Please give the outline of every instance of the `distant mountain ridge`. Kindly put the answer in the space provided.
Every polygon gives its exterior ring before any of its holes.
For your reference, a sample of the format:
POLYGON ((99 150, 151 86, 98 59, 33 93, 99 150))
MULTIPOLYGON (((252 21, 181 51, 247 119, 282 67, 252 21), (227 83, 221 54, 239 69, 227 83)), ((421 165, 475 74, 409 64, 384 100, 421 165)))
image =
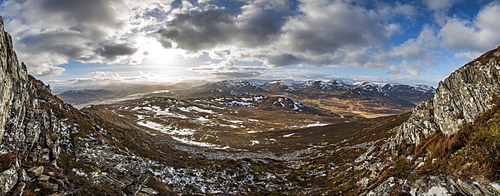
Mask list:
POLYGON ((371 93, 376 92, 392 96, 396 94, 417 92, 432 93, 435 89, 434 87, 426 85, 410 85, 395 83, 358 82, 354 83, 344 81, 339 79, 333 79, 327 82, 319 80, 297 81, 288 79, 284 80, 275 80, 266 82, 263 84, 259 84, 255 83, 250 80, 225 80, 217 82, 208 83, 200 87, 208 89, 218 89, 221 91, 243 91, 251 93, 266 92, 291 92, 314 91, 351 91, 354 93, 371 93))

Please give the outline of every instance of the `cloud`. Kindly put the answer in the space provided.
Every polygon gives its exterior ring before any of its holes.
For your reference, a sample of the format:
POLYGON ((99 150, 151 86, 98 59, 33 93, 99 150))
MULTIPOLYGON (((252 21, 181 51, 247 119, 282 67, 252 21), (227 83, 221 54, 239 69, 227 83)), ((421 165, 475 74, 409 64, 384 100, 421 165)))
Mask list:
POLYGON ((297 4, 290 4, 290 1, 282 0, 265 1, 261 0, 256 0, 234 9, 223 9, 219 7, 194 7, 176 9, 169 22, 153 35, 164 47, 184 49, 193 53, 206 52, 212 57, 220 60, 231 59, 262 62, 269 67, 277 67, 293 65, 308 66, 349 66, 353 64, 358 67, 381 67, 388 66, 380 59, 375 59, 373 45, 381 45, 389 40, 396 32, 400 31, 400 25, 389 20, 394 16, 400 15, 411 19, 415 14, 415 8, 409 5, 400 3, 386 4, 381 9, 368 9, 348 1, 304 0, 297 4))
POLYGON ((204 50, 208 50, 223 47, 252 48, 271 44, 271 40, 280 33, 282 27, 286 20, 286 16, 292 12, 282 0, 266 1, 258 0, 233 10, 219 7, 195 8, 190 9, 178 8, 172 16, 172 20, 168 22, 166 26, 155 33, 155 37, 162 43, 164 47, 176 47, 187 50, 194 53, 204 50))
POLYGON ((421 74, 429 73, 429 69, 445 58, 470 58, 473 54, 495 47, 500 41, 500 23, 496 22, 500 12, 500 4, 497 0, 484 6, 475 17, 463 18, 447 14, 455 6, 459 6, 460 0, 431 1, 425 0, 420 3, 403 1, 313 0, 252 0, 248 1, 180 0, 107 0, 6 0, 0 7, 0 12, 6 19, 6 29, 12 34, 20 60, 26 62, 30 73, 40 76, 61 75, 65 69, 57 66, 73 61, 86 63, 155 65, 170 66, 181 63, 185 72, 187 67, 191 67, 189 74, 202 73, 204 77, 220 78, 243 77, 268 77, 267 73, 286 66, 345 67, 387 70, 387 74, 396 77, 405 75, 415 77, 421 74), (434 14, 434 22, 423 14, 434 14), (260 66, 244 66, 240 64, 255 64, 260 66), (166 51, 177 51, 167 55, 166 51))
POLYGON ((111 45, 104 45, 100 48, 98 50, 97 54, 99 54, 104 57, 111 60, 111 61, 115 59, 120 56, 131 55, 135 53, 138 49, 133 47, 131 47, 125 44, 113 44, 111 45))
POLYGON ((6 30, 13 35, 15 47, 18 53, 20 60, 26 62, 29 72, 38 76, 47 76, 60 75, 65 70, 55 65, 65 64, 72 60, 88 63, 127 63, 132 59, 137 50, 135 41, 142 33, 137 33, 162 20, 161 15, 154 15, 159 12, 166 13, 170 8, 171 1, 147 0, 138 2, 130 0, 111 0, 107 1, 93 0, 10 0, 3 3, 0 7, 0 11, 6 20, 6 30))
POLYGON ((492 2, 481 9, 474 20, 467 20, 456 18, 451 18, 447 20, 445 24, 439 32, 439 35, 442 40, 442 45, 447 48, 453 50, 462 50, 485 51, 497 47, 500 42, 500 24, 495 20, 500 17, 500 2, 492 2))
POLYGON ((47 81, 52 85, 50 86, 55 86, 58 91, 69 89, 79 89, 90 88, 92 89, 101 88, 104 86, 116 86, 134 84, 160 84, 173 83, 177 80, 172 80, 171 76, 142 71, 131 73, 120 73, 109 71, 96 71, 86 74, 90 77, 85 77, 75 78, 60 80, 55 80, 47 81))
POLYGON ((458 2, 458 0, 424 0, 423 2, 429 9, 434 10, 442 10, 451 8, 452 6, 458 2))
POLYGON ((293 69, 281 68, 274 68, 269 71, 269 72, 265 74, 260 77, 262 79, 274 80, 279 79, 291 79, 300 81, 313 80, 329 80, 333 78, 333 74, 336 74, 333 72, 314 71, 310 70, 293 69))
POLYGON ((388 39, 391 33, 373 17, 370 16, 370 12, 364 8, 351 5, 342 1, 335 1, 332 3, 325 1, 311 1, 304 1, 300 9, 303 14, 295 16, 285 25, 284 29, 283 38, 280 42, 281 47, 279 49, 291 50, 291 52, 313 54, 315 55, 335 52, 341 48, 349 46, 360 46, 379 43, 388 39))
POLYGON ((197 72, 201 74, 208 74, 218 78, 226 79, 227 78, 257 78, 263 74, 262 70, 266 67, 258 66, 236 66, 236 62, 232 59, 229 60, 225 60, 218 63, 214 63, 190 68, 190 70, 197 72))
POLYGON ((352 75, 354 76, 349 76, 346 78, 355 82, 364 82, 369 81, 385 83, 395 83, 410 84, 415 85, 424 84, 436 87, 438 83, 441 79, 439 78, 435 78, 422 76, 402 75, 398 75, 390 77, 370 76, 356 75, 352 75))
POLYGON ((230 16, 227 10, 221 9, 211 9, 209 10, 196 10, 186 13, 182 13, 176 14, 174 19, 169 22, 168 28, 160 29, 157 33, 163 46, 167 47, 171 47, 173 41, 179 48, 194 52, 215 48, 217 45, 229 42, 236 28, 235 22, 230 16))

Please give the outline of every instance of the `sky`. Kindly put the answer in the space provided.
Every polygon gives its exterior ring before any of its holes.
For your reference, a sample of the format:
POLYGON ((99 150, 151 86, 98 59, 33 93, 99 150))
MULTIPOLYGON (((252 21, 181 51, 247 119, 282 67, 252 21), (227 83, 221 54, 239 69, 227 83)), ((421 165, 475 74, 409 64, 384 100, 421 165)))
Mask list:
POLYGON ((5 30, 13 36, 14 46, 20 60, 26 63, 29 73, 54 87, 81 88, 107 84, 142 83, 172 83, 196 80, 214 81, 228 79, 269 79, 320 80, 341 79, 357 81, 390 82, 412 84, 424 84, 435 86, 457 68, 474 59, 483 53, 500 46, 500 1, 476 0, 402 0, 398 1, 376 0, 140 0, 0 0, 0 12, 5 24, 5 30))

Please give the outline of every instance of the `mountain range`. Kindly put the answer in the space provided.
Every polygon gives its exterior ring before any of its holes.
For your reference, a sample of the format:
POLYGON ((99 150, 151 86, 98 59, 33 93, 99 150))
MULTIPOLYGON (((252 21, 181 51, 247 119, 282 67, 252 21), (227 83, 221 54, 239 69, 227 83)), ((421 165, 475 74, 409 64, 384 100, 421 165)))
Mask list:
POLYGON ((0 195, 500 195, 500 87, 500 47, 486 53, 454 72, 435 89, 424 86, 367 83, 349 84, 339 81, 322 82, 310 81, 299 84, 287 80, 271 81, 261 84, 248 81, 225 81, 194 87, 181 95, 176 91, 167 94, 83 107, 80 111, 52 94, 49 86, 29 75, 24 64, 18 62, 10 35, 4 32, 3 23, 0 18, 0 138, 0 195), (417 104, 410 112, 371 118, 347 115, 363 112, 373 114, 398 112, 405 103, 417 104), (409 92, 431 97, 430 101, 413 100, 409 92), (399 101, 399 106, 393 107, 394 103, 394 99, 399 101))

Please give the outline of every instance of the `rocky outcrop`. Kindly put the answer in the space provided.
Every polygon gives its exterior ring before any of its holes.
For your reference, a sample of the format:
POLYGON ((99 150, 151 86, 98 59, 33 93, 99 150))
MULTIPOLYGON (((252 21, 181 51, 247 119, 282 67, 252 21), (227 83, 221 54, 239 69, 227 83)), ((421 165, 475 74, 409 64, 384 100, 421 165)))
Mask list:
POLYGON ((392 177, 383 182, 380 186, 368 192, 367 196, 379 196, 402 195, 408 194, 413 195, 484 195, 493 196, 500 195, 499 190, 494 187, 499 187, 497 183, 486 184, 474 183, 470 183, 459 180, 456 181, 450 178, 446 179, 439 176, 426 176, 418 179, 413 182, 392 177))
POLYGON ((492 107, 491 100, 500 93, 500 89, 500 48, 490 51, 468 64, 460 68, 439 84, 435 91, 434 98, 429 102, 424 103, 414 109, 408 121, 393 129, 398 134, 395 138, 393 146, 403 143, 412 144, 419 144, 422 140, 435 133, 441 132, 446 135, 456 133, 463 124, 473 122, 475 118, 492 107))

